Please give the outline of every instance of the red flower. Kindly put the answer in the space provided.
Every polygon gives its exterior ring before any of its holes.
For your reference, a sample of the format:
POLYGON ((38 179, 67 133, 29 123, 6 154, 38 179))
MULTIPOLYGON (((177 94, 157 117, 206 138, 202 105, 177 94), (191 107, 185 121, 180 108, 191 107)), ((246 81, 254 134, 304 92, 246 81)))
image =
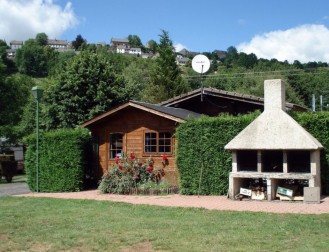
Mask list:
POLYGON ((153 171, 153 167, 148 167, 146 170, 151 173, 153 171))
POLYGON ((130 157, 131 159, 135 159, 135 155, 133 154, 131 154, 130 157))
POLYGON ((116 156, 115 159, 115 163, 118 164, 120 159, 119 156, 116 156))
POLYGON ((121 164, 120 166, 119 164, 118 169, 122 170, 123 166, 121 164))
POLYGON ((138 179, 138 177, 139 177, 137 173, 134 173, 133 177, 134 179, 138 179))
POLYGON ((163 161, 166 161, 168 159, 166 155, 163 155, 162 158, 163 161))
POLYGON ((136 171, 138 168, 138 166, 134 165, 133 169, 134 168, 136 171))

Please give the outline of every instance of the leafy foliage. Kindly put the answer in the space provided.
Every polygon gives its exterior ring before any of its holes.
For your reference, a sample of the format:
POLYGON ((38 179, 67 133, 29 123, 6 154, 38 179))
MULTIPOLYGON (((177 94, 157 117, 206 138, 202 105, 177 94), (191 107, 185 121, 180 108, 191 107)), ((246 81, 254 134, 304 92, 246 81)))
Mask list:
POLYGON ((151 82, 155 88, 151 86, 151 89, 158 90, 159 92, 158 102, 164 99, 167 99, 183 92, 186 91, 183 80, 182 81, 180 70, 176 63, 176 56, 174 50, 173 44, 171 40, 167 31, 162 30, 162 34, 160 36, 160 42, 158 48, 159 57, 156 58, 156 63, 155 67, 151 73, 151 82))
POLYGON ((202 168, 202 179, 200 195, 211 195, 226 194, 228 189, 228 175, 231 170, 231 153, 224 150, 224 146, 237 134, 253 120, 258 113, 253 113, 237 117, 226 115, 214 118, 206 117, 191 120, 179 126, 176 135, 178 144, 177 147, 177 164, 180 174, 180 189, 182 194, 190 194, 194 195, 198 194, 199 188, 199 179, 202 168))
POLYGON ((4 75, 0 76, 0 91, 1 95, 0 104, 0 136, 6 136, 13 143, 18 137, 18 133, 16 130, 16 125, 21 121, 23 112, 25 106, 28 102, 29 97, 32 96, 30 92, 31 88, 34 83, 30 77, 20 74, 5 76, 4 75))
MULTIPOLYGON (((60 130, 47 132, 40 135, 39 144, 39 192, 58 192, 79 191, 83 189, 84 175, 87 163, 86 158, 86 150, 90 140, 89 132, 85 129, 79 128, 80 129, 60 130)), ((35 135, 31 135, 25 139, 25 143, 28 145, 25 157, 25 167, 28 179, 28 185, 32 191, 36 191, 36 146, 35 135)))
POLYGON ((85 39, 79 34, 73 42, 72 40, 72 46, 73 46, 75 50, 79 50, 82 45, 87 43, 86 39, 85 39))
POLYGON ((317 139, 320 141, 324 148, 321 154, 321 171, 322 189, 322 193, 329 194, 329 112, 318 112, 316 113, 293 113, 292 115, 295 120, 317 139))
POLYGON ((63 72, 57 77, 55 82, 45 94, 46 101, 49 105, 49 109, 48 113, 49 119, 49 128, 67 128, 74 127, 98 114, 126 101, 132 96, 125 88, 126 83, 123 77, 114 73, 113 66, 105 56, 101 54, 97 54, 89 51, 82 51, 79 55, 71 59, 65 67, 63 72))
POLYGON ((45 76, 47 73, 47 67, 46 56, 45 58, 43 47, 38 44, 35 40, 31 39, 27 40, 21 48, 17 50, 15 58, 16 65, 20 73, 29 75, 34 77, 38 77, 45 76))

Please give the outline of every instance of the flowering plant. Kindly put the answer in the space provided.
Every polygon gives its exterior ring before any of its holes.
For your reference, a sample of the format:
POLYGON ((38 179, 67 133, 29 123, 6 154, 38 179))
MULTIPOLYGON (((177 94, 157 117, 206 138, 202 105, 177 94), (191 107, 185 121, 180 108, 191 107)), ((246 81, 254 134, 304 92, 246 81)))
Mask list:
POLYGON ((166 156, 163 156, 162 161, 163 168, 154 167, 154 161, 151 157, 143 161, 139 160, 133 153, 126 157, 116 157, 114 165, 104 173, 99 185, 99 190, 103 193, 111 193, 124 194, 128 193, 130 188, 137 187, 138 185, 145 184, 151 181, 158 183, 165 174, 164 169, 168 163, 164 163, 164 160, 168 161, 166 156))

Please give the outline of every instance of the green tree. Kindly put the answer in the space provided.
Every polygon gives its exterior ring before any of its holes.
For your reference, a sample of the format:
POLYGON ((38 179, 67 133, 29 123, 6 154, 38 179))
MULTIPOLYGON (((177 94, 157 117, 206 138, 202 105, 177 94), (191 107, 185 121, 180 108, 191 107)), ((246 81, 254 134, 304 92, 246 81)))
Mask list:
POLYGON ((180 69, 176 63, 176 56, 172 41, 171 40, 167 31, 162 30, 162 34, 158 36, 160 36, 160 40, 158 50, 159 55, 156 59, 156 63, 154 68, 151 74, 151 83, 155 86, 159 87, 155 89, 159 92, 158 100, 167 99, 186 91, 186 86, 182 78, 180 69))
POLYGON ((41 46, 46 46, 48 43, 48 36, 44 33, 39 33, 37 34, 35 39, 37 44, 41 46))
POLYGON ((22 117, 24 108, 28 101, 30 94, 31 96, 30 90, 34 83, 30 77, 24 75, 18 74, 7 76, 2 74, 5 68, 1 63, 2 66, 0 72, 0 92, 1 96, 0 103, 0 136, 9 138, 11 142, 14 142, 18 137, 17 131, 16 127, 20 121, 22 117))
POLYGON ((158 46, 157 42, 154 40, 149 40, 147 44, 147 48, 150 49, 148 50, 154 54, 157 52, 158 46))
POLYGON ((35 77, 42 77, 46 75, 47 73, 47 60, 44 54, 44 52, 43 47, 38 44, 35 40, 31 39, 27 40, 21 48, 17 50, 15 58, 15 62, 19 72, 23 74, 26 74, 35 77))
POLYGON ((129 40, 130 47, 135 47, 139 48, 143 47, 143 45, 139 36, 137 35, 129 35, 128 38, 128 42, 129 40))
POLYGON ((97 54, 87 50, 82 52, 75 57, 70 59, 61 73, 55 79, 55 81, 45 93, 45 99, 48 105, 47 113, 48 115, 47 128, 67 128, 74 127, 115 106, 129 100, 131 95, 126 88, 126 83, 123 77, 115 73, 113 66, 107 58, 102 54, 97 54))
POLYGON ((87 43, 86 39, 85 39, 79 34, 73 42, 72 40, 72 46, 73 46, 75 50, 79 50, 82 45, 87 43))

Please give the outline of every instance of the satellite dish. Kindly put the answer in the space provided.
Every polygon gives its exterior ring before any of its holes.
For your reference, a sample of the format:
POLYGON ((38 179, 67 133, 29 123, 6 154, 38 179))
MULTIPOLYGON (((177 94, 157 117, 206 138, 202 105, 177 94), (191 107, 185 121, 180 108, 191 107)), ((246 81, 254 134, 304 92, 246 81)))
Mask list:
POLYGON ((193 70, 201 74, 205 73, 209 70, 210 66, 210 62, 208 58, 205 55, 199 54, 195 56, 192 61, 192 66, 193 70))

